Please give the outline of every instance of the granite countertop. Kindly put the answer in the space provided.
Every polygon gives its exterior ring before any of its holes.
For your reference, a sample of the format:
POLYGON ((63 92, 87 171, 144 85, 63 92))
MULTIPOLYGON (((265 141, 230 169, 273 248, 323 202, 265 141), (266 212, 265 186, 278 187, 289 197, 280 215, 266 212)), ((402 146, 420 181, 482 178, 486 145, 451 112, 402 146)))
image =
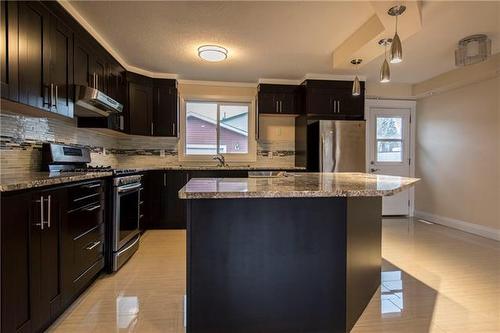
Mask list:
POLYGON ((112 172, 84 173, 65 173, 61 174, 59 173, 39 172, 31 172, 29 173, 22 173, 16 174, 0 175, 0 192, 4 192, 20 190, 61 184, 73 182, 107 177, 112 175, 112 172))
MULTIPOLYGON (((5 192, 56 185, 73 182, 112 176, 112 172, 86 173, 63 173, 63 174, 44 172, 25 172, 27 173, 9 174, 0 174, 0 192, 5 192)), ((206 170, 211 171, 222 170, 246 170, 250 171, 265 170, 304 170, 304 168, 296 167, 270 167, 250 166, 246 165, 242 166, 232 166, 224 167, 195 165, 175 165, 171 166, 155 166, 138 168, 130 167, 138 172, 169 170, 206 170)), ((119 166, 118 169, 127 169, 127 167, 119 166)))
POLYGON ((360 173, 291 173, 284 177, 270 178, 199 178, 191 179, 179 192, 179 199, 214 199, 237 198, 274 198, 309 197, 356 197, 379 196, 390 196, 414 185, 420 179, 360 173))
MULTIPOLYGON (((204 170, 209 171, 240 170, 244 171, 275 170, 279 171, 280 170, 294 170, 298 171, 307 169, 304 167, 298 167, 292 166, 290 167, 282 166, 266 167, 262 166, 240 165, 231 165, 224 167, 219 167, 215 165, 211 166, 203 165, 173 165, 171 166, 163 166, 141 167, 130 167, 140 172, 148 171, 175 170, 184 170, 189 171, 204 170)), ((118 167, 122 169, 122 166, 118 167)))

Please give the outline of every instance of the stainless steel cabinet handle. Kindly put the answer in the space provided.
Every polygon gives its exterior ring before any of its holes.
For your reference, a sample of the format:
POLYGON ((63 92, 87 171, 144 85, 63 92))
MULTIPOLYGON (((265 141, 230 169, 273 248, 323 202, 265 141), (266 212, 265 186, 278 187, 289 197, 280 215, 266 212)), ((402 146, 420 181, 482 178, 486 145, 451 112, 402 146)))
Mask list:
POLYGON ((172 135, 175 135, 176 133, 176 123, 173 123, 172 126, 172 135))
POLYGON ((44 198, 45 197, 41 196, 39 201, 37 200, 36 202, 40 202, 40 223, 36 223, 35 225, 40 226, 40 229, 43 230, 44 228, 44 206, 43 201, 44 203, 44 198))
POLYGON ((97 85, 96 74, 94 71, 93 76, 93 87, 97 89, 97 85))
POLYGON ((93 243, 93 244, 86 247, 87 250, 91 250, 98 246, 101 242, 102 241, 97 241, 93 243))
POLYGON ((279 114, 279 101, 276 101, 275 105, 276 103, 276 105, 275 109, 277 114, 278 112, 279 114))
POLYGON ((336 100, 333 100, 333 112, 336 113, 337 112, 336 109, 336 100))
POLYGON ((95 187, 99 187, 102 185, 99 183, 95 184, 92 184, 84 185, 81 187, 88 189, 97 188, 95 187))
POLYGON ((282 107, 282 102, 280 99, 280 113, 282 113, 283 112, 282 107))
POLYGON ((336 112, 341 113, 340 103, 340 99, 338 102, 337 100, 338 106, 338 111, 336 112))
POLYGON ((51 195, 48 195, 48 207, 47 211, 48 209, 47 216, 48 214, 47 225, 49 229, 51 226, 51 195))
POLYGON ((51 109, 54 105, 54 85, 52 82, 50 85, 50 107, 51 109))
POLYGON ((55 95, 54 106, 56 109, 57 111, 58 107, 58 85, 55 85, 55 95))
POLYGON ((101 206, 99 203, 98 205, 92 206, 94 207, 86 208, 85 211, 90 212, 91 212, 102 207, 101 206))
POLYGON ((167 180, 166 173, 164 173, 163 176, 163 182, 165 188, 167 185, 167 180))
POLYGON ((151 122, 150 129, 151 135, 155 134, 154 133, 154 124, 155 123, 151 122))

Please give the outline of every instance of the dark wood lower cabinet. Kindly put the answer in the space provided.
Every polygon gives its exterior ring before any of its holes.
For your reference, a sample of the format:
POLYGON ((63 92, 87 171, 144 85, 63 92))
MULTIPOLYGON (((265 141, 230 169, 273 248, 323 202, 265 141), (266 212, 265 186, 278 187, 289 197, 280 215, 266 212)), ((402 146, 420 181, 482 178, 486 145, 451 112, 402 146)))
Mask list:
MULTIPOLYGON (((47 328, 88 285, 103 268, 104 214, 103 202, 104 194, 97 196, 97 203, 91 202, 77 208, 70 206, 77 198, 73 196, 75 186, 61 187, 15 193, 2 194, 1 203, 1 332, 40 332, 47 328)), ((75 187, 88 186, 89 182, 75 187)), ((85 200, 77 200, 80 204, 85 200)))
POLYGON ((32 212, 30 209, 32 202, 30 192, 16 195, 2 195, 1 200, 1 330, 3 332, 29 332, 33 331, 33 318, 31 290, 30 284, 31 278, 30 261, 30 239, 31 217, 32 212))

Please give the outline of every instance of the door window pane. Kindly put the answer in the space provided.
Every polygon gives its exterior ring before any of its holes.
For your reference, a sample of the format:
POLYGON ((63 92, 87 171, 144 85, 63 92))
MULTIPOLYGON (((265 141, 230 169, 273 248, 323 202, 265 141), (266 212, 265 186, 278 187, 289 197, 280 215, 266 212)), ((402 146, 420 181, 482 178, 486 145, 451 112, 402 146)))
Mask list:
POLYGON ((377 162, 402 162, 402 141, 390 140, 377 140, 377 162))
POLYGON ((221 153, 248 154, 248 126, 249 110, 247 105, 220 105, 220 141, 219 148, 221 153))
POLYGON ((402 117, 381 116, 376 118, 376 158, 377 162, 394 162, 401 163, 403 160, 403 128, 402 130, 403 121, 402 117))
POLYGON ((377 117, 377 127, 376 129, 377 139, 397 139, 402 140, 402 117, 377 117))
POLYGON ((187 155, 213 155, 217 154, 217 110, 218 108, 216 103, 188 102, 186 104, 186 145, 185 149, 187 155))

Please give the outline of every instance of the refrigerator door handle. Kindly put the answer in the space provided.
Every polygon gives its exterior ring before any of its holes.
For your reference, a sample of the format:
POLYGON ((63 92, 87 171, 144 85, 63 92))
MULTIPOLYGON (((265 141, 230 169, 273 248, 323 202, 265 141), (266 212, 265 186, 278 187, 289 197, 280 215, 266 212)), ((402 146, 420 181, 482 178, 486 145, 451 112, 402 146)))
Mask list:
POLYGON ((320 172, 324 172, 324 166, 323 162, 324 148, 325 146, 324 141, 324 137, 325 136, 321 135, 320 140, 320 152, 319 156, 320 160, 319 162, 320 166, 319 170, 320 172))

